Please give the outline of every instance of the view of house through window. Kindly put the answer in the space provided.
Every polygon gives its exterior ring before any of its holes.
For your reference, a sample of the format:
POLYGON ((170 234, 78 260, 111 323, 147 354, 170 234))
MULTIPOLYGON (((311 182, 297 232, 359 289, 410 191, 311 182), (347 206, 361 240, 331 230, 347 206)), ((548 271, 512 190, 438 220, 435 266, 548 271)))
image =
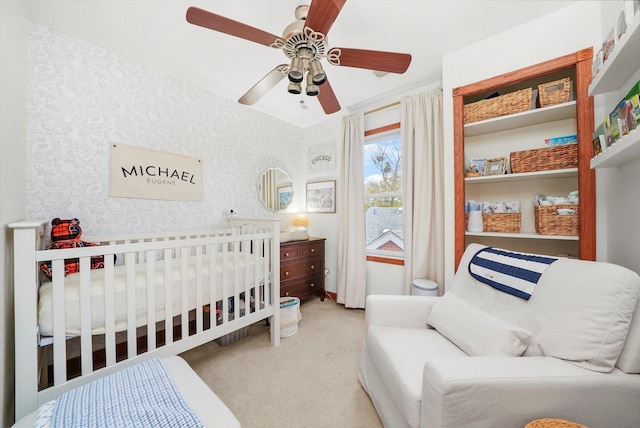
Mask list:
POLYGON ((367 247, 367 254, 397 258, 403 257, 404 250, 403 235, 403 228, 401 174, 401 141, 399 129, 365 138, 364 159, 366 243, 367 247))

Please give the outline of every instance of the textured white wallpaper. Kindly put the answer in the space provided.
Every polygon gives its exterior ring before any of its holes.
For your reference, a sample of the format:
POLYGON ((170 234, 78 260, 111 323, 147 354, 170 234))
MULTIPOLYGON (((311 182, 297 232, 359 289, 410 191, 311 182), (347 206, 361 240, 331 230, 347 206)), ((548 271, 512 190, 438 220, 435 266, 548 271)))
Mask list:
POLYGON ((259 112, 253 111, 230 100, 156 71, 146 69, 138 63, 109 53, 100 48, 33 23, 30 28, 28 115, 27 217, 32 219, 79 218, 85 235, 199 229, 225 226, 223 213, 233 208, 243 216, 274 216, 258 202, 256 187, 259 175, 268 167, 277 166, 289 172, 294 182, 294 204, 301 205, 304 184, 302 159, 306 156, 302 129, 259 112), (160 201, 109 197, 108 146, 110 142, 161 150, 203 159, 204 200, 199 202, 160 201))

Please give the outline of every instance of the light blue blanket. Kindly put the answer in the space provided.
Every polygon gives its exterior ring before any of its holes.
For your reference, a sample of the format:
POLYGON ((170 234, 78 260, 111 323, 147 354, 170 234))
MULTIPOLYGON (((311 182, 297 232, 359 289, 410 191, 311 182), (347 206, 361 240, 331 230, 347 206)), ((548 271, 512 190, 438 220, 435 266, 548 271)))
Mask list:
POLYGON ((55 402, 51 422, 52 427, 162 427, 203 427, 203 425, 186 403, 169 376, 163 363, 158 357, 127 368, 61 395, 55 402))

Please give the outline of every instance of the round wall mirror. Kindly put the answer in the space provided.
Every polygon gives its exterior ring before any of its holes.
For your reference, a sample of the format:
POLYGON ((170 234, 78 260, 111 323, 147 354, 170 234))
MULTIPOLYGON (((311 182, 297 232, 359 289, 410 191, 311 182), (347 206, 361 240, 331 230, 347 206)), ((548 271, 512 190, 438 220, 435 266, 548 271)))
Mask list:
POLYGON ((293 195, 292 182, 290 177, 287 172, 279 168, 269 168, 261 174, 258 183, 258 194, 261 201, 267 209, 277 212, 288 208, 292 201, 293 195))

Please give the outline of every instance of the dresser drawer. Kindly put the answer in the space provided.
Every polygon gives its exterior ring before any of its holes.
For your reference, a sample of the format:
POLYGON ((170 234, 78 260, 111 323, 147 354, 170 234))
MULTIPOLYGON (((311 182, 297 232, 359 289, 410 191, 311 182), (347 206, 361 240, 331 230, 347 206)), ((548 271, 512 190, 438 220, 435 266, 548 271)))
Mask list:
POLYGON ((324 287, 322 275, 321 273, 314 273, 316 274, 311 274, 304 277, 289 281, 284 281, 281 283, 280 294, 281 297, 297 297, 319 292, 317 293, 322 293, 323 287, 324 287))
POLYGON ((280 270, 280 280, 283 281, 292 278, 294 278, 311 273, 321 272, 323 267, 323 256, 316 256, 289 263, 282 263, 280 270))
POLYGON ((324 245, 324 241, 314 242, 304 246, 300 247, 300 257, 318 256, 323 255, 324 245))
POLYGON ((298 246, 289 246, 282 248, 281 246, 280 251, 280 257, 281 263, 283 263, 289 260, 294 260, 299 258, 300 256, 300 247, 298 246))

